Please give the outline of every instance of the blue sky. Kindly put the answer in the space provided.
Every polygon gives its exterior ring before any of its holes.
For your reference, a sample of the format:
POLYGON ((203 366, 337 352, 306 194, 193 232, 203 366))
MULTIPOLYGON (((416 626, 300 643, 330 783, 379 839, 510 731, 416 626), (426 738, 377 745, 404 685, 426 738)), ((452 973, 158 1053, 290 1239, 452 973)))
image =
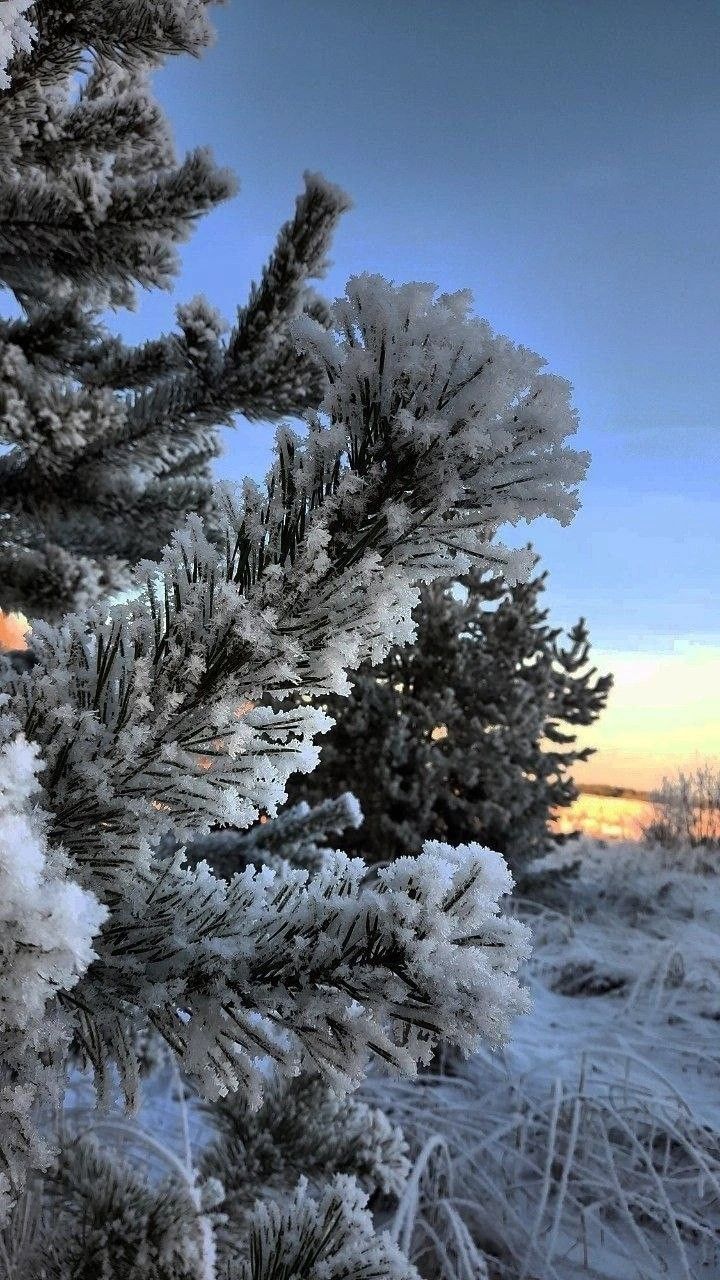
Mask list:
MULTIPOLYGON (((395 280, 433 280, 444 290, 471 287, 477 312, 510 337, 534 348, 574 384, 582 425, 577 442, 594 456, 579 516, 567 530, 542 520, 517 538, 532 537, 550 574, 548 600, 554 620, 568 624, 584 613, 601 654, 677 654, 699 645, 719 658, 720 564, 716 499, 720 472, 720 167, 720 7, 716 1, 614 0, 402 0, 235 0, 215 12, 218 41, 202 60, 176 59, 156 79, 181 148, 206 142, 240 177, 240 194, 203 222, 185 250, 177 297, 203 291, 230 316, 272 247, 276 230, 292 211, 304 168, 321 171, 348 191, 356 204, 339 227, 324 290, 336 297, 351 273, 373 269, 395 280)), ((243 425, 229 436, 222 474, 264 473, 272 432, 243 425)), ((152 297, 121 327, 134 337, 171 323, 172 300, 163 295, 152 297)))

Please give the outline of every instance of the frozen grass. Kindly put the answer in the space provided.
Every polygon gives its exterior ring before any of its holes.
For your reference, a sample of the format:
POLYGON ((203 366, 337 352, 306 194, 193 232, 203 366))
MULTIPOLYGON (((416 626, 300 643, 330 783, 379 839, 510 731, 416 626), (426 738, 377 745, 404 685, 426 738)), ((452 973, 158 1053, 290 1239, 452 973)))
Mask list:
POLYGON ((535 1011, 519 1023, 509 1052, 502 1058, 488 1054, 450 1065, 451 1074, 408 1084, 376 1079, 368 1086, 405 1128, 418 1154, 417 1173, 397 1214, 401 1237, 425 1275, 450 1280, 486 1275, 499 1280, 569 1280, 582 1277, 652 1280, 662 1276, 687 1280, 720 1274, 720 878, 699 873, 687 860, 634 845, 604 847, 585 840, 558 852, 558 862, 580 855, 580 875, 568 891, 567 912, 525 901, 515 907, 534 928, 535 950, 530 975, 535 1011), (483 1258, 486 1272, 464 1245, 467 1240, 483 1258))
POLYGON ((556 1076, 547 1080, 547 1059, 540 1080, 531 1073, 509 1076, 495 1061, 478 1059, 459 1068, 456 1080, 424 1081, 419 1087, 385 1086, 381 1090, 421 1153, 416 1167, 422 1175, 411 1183, 398 1211, 399 1237, 427 1276, 448 1277, 478 1276, 455 1245, 460 1222, 466 1237, 483 1254, 490 1276, 551 1280, 575 1276, 682 1276, 717 1275, 716 1231, 720 1226, 720 1144, 717 1133, 697 1120, 687 1099, 645 1061, 600 1047, 582 1052, 577 1078, 569 1074, 567 1061, 558 1059, 556 1076))

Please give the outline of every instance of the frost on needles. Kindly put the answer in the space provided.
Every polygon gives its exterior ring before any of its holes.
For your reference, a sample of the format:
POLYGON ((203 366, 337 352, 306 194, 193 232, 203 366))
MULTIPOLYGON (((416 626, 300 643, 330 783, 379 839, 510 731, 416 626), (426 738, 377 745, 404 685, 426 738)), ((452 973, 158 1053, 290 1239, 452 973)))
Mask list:
POLYGON ((0 9, 0 90, 8 88, 10 83, 6 68, 17 51, 29 52, 37 35, 36 29, 32 23, 25 15, 27 10, 31 8, 34 0, 4 0, 0 9))
POLYGON ((131 1091, 127 1046, 133 1018, 145 1014, 208 1093, 259 1086, 254 1059, 267 1053, 291 1073, 301 1064, 317 1066, 343 1086, 360 1078, 368 1053, 409 1071, 441 1037, 471 1050, 479 1035, 501 1044, 512 1016, 526 1002, 514 975, 526 942, 522 927, 497 915, 498 899, 512 884, 499 856, 480 849, 430 846, 417 859, 399 860, 367 886, 363 863, 338 857, 317 873, 247 869, 229 883, 154 852, 168 829, 185 841, 219 823, 245 826, 280 802, 289 773, 314 765, 315 735, 327 725, 312 699, 346 688, 346 671, 408 635, 417 584, 474 558, 512 568, 512 556, 490 540, 499 522, 545 511, 567 519, 584 461, 563 446, 575 424, 565 384, 540 373, 540 362, 468 316, 467 297, 434 300, 428 287, 396 289, 377 278, 351 282, 348 301, 333 308, 337 328, 323 344, 328 389, 303 438, 282 427, 267 487, 224 493, 225 529, 214 541, 196 515, 174 536, 161 562, 138 568, 132 601, 33 626, 34 668, 8 684, 1 726, 9 741, 23 733, 37 745, 43 760, 42 805, 51 814, 50 838, 68 857, 74 878, 108 906, 109 917, 96 942, 98 958, 77 987, 58 998, 90 1060, 100 1072, 111 1060, 122 1062, 131 1091), (284 697, 303 688, 308 704, 285 708, 284 697))
POLYGON ((58 1072, 68 1048, 68 1027, 52 1003, 57 992, 73 988, 94 958, 93 939, 109 914, 90 891, 81 889, 69 872, 67 861, 46 843, 46 817, 37 806, 39 761, 37 748, 20 735, 0 748, 0 1046, 0 1221, 6 1216, 11 1188, 20 1185, 29 1154, 40 1169, 49 1163, 52 1153, 28 1118, 44 1094, 57 1092, 58 1072))
POLYGON ((170 287, 178 265, 177 246, 189 237, 197 219, 235 192, 235 180, 202 148, 178 158, 167 119, 153 96, 149 74, 161 58, 184 49, 199 52, 209 35, 205 4, 197 0, 93 2, 36 5, 32 8, 41 33, 30 55, 20 52, 9 65, 9 84, 0 94, 0 283, 14 294, 20 316, 0 321, 0 470, 2 605, 50 619, 127 586, 127 568, 144 556, 156 557, 188 511, 198 512, 219 533, 221 526, 213 499, 212 462, 219 452, 219 427, 232 424, 236 415, 273 421, 315 405, 322 391, 318 369, 296 352, 286 323, 304 309, 321 316, 324 308, 307 283, 323 273, 332 229, 349 200, 338 188, 309 172, 293 216, 281 229, 269 262, 231 324, 201 296, 178 304, 176 330, 132 347, 109 333, 101 319, 108 306, 133 306, 138 289, 170 287))
MULTIPOLYGON (((205 300, 178 309, 179 332, 130 349, 104 333, 98 311, 168 277, 174 248, 196 216, 228 193, 228 182, 204 155, 177 163, 142 76, 155 60, 205 39, 204 4, 139 1, 134 4, 34 5, 38 42, 10 62, 10 86, 0 96, 0 149, 10 162, 0 178, 0 278, 16 295, 22 315, 0 325, 0 491, 3 503, 4 608, 48 606, 32 623, 33 666, 3 671, 0 701, 8 838, 0 846, 3 877, 25 864, 37 870, 15 886, 11 918, 0 915, 0 986, 26 989, 60 1047, 67 1045, 110 1086, 116 1066, 129 1099, 137 1088, 134 1030, 149 1026, 166 1041, 206 1097, 238 1089, 258 1104, 268 1057, 283 1078, 310 1070, 342 1092, 359 1081, 372 1057, 410 1073, 444 1040, 471 1052, 481 1039, 499 1046, 527 997, 516 979, 527 931, 499 911, 512 882, 500 855, 475 845, 431 844, 371 876, 362 862, 323 850, 320 866, 294 867, 274 853, 226 880, 185 859, 184 845, 275 812, 291 773, 312 770, 328 719, 317 707, 328 694, 348 692, 348 673, 410 638, 419 585, 482 566, 513 578, 531 571, 532 560, 497 543, 499 526, 544 515, 571 520, 587 458, 566 446, 577 425, 567 382, 543 372, 543 361, 472 316, 470 294, 439 295, 431 284, 393 285, 372 274, 354 278, 331 308, 309 294, 306 280, 322 271, 332 226, 348 200, 324 179, 312 175, 257 287, 229 330, 205 300), (217 427, 238 411, 257 419, 306 414, 302 432, 281 424, 266 485, 211 488, 217 427), (81 905, 74 934, 58 916, 50 967, 38 982, 23 941, 44 898, 81 905), (71 79, 88 47, 96 58, 77 99, 71 79), (22 229, 32 208, 44 215, 45 239, 22 229), (25 761, 19 800, 12 761, 25 761), (122 604, 107 597, 118 582, 127 589, 122 604), (129 207, 137 214, 115 235, 129 207)), ((316 1201, 301 1187, 290 1207, 257 1210, 242 1276, 272 1275, 272 1248, 317 1239, 317 1256, 301 1275, 344 1275, 369 1228, 363 1200, 341 1178, 316 1201), (330 1225, 349 1222, 332 1261, 330 1225)), ((0 1078, 0 1171, 10 1192, 48 1158, 34 1120, 34 1094, 64 1063, 8 1002, 0 1006, 11 1051, 0 1078)), ((411 1274, 388 1241, 373 1237, 353 1275, 411 1274)))

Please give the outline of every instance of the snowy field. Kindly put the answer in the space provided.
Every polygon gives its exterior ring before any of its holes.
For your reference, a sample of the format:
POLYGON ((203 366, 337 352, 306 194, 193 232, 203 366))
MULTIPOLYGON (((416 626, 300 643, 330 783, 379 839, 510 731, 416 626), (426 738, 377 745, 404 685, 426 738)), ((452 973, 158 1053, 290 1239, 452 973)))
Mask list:
MULTIPOLYGON (((533 991, 534 1011, 517 1022, 511 1045, 504 1055, 486 1053, 468 1062, 450 1059, 440 1073, 409 1082, 373 1077, 363 1092, 402 1124, 411 1145, 415 1164, 402 1202, 377 1214, 430 1280, 570 1280, 596 1276, 616 1280, 716 1280, 720 1275, 720 908, 720 878, 709 854, 704 863, 689 853, 672 855, 633 843, 604 845, 585 837, 560 848, 545 861, 544 899, 553 884, 553 906, 522 898, 512 908, 534 929, 534 955, 526 977, 533 991), (563 867, 580 862, 576 877, 563 882, 563 867)), ((144 1161, 193 1163, 208 1133, 199 1114, 171 1104, 172 1076, 165 1074, 142 1118, 151 1135, 141 1142, 144 1161)), ((125 1122, 111 1122, 107 1137, 120 1137, 125 1122)))

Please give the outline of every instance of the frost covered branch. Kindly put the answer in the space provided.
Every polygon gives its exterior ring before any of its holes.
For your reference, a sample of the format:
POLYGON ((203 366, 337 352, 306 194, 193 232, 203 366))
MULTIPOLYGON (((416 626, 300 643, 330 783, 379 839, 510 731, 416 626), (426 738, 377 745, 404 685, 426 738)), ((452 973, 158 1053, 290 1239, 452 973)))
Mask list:
POLYGON ((209 468, 220 449, 218 427, 232 424, 237 414, 274 421, 284 414, 300 414, 321 398, 321 374, 311 359, 298 353, 288 334, 289 319, 316 304, 306 282, 324 271, 324 258, 335 223, 348 203, 342 192, 316 175, 307 174, 294 219, 281 228, 275 252, 232 329, 201 297, 178 309, 180 331, 136 349, 105 338, 96 327, 88 335, 84 314, 64 308, 71 321, 66 346, 57 351, 40 344, 36 320, 6 326, 6 342, 0 329, 0 437, 13 447, 0 460, 0 495, 7 515, 1 532, 8 564, 1 601, 6 609, 31 600, 46 617, 68 608, 84 587, 86 600, 127 584, 127 565, 147 555, 157 555, 188 508, 203 514, 217 534, 223 529, 209 468))
POLYGON ((57 1068, 67 1050, 71 1028, 54 1001, 57 994, 74 988, 94 957, 93 941, 108 913, 91 892, 81 889, 67 874, 67 861, 60 850, 47 847, 45 817, 32 802, 38 791, 39 752, 20 736, 0 748, 0 1043, 0 1222, 9 1204, 8 1193, 22 1186, 28 1159, 41 1168, 50 1162, 50 1150, 28 1117, 33 1106, 55 1093, 57 1068))
POLYGON ((250 867, 226 885, 201 865, 192 873, 178 864, 132 906, 116 905, 98 943, 99 958, 78 990, 62 1000, 80 1014, 80 1037, 89 1060, 101 1072, 111 1058, 127 1059, 118 1014, 133 1007, 147 1015, 209 1097, 240 1087, 257 1097, 263 1081, 255 1060, 268 1055, 289 1075, 300 1067, 319 1070, 341 1090, 359 1082, 371 1053, 398 1070, 413 1073, 418 1062, 427 1062, 437 1041, 444 1038, 468 1052, 482 1039, 496 1046, 504 1042, 513 1016, 528 1006, 515 974, 528 946, 526 928, 498 914, 500 899, 513 885, 501 856, 475 846, 457 849, 429 844, 419 858, 399 860, 366 886, 364 863, 337 855, 316 875, 287 866, 282 873, 250 867))
POLYGON ((381 659, 391 644, 409 638, 417 580, 436 577, 471 558, 504 560, 509 573, 524 553, 505 553, 489 540, 500 522, 534 516, 541 503, 547 513, 567 519, 576 504, 571 486, 584 471, 585 458, 563 447, 564 437, 576 428, 566 385, 537 373, 539 359, 490 334, 486 326, 466 318, 467 301, 430 305, 426 294, 396 290, 376 280, 365 291, 403 338, 394 364, 385 339, 343 362, 327 393, 330 426, 314 414, 306 440, 281 429, 266 492, 247 482, 241 499, 226 491, 224 543, 212 542, 195 516, 175 535, 160 565, 141 564, 135 579, 138 597, 129 604, 66 619, 61 629, 37 624, 32 635, 37 666, 15 684, 8 710, 42 747, 55 835, 93 875, 125 895, 122 877, 142 871, 149 846, 171 827, 184 840, 216 823, 245 826, 279 802, 289 773, 313 766, 312 738, 327 722, 311 705, 286 708, 281 700, 299 686, 308 697, 347 690, 346 674, 364 658, 381 659), (459 351, 489 371, 480 410, 471 417, 468 388, 451 400, 447 369, 460 363, 459 351), (393 417, 379 417, 372 400, 364 413, 356 413, 359 375, 364 386, 374 368, 379 398, 398 383, 415 411, 395 407, 393 417), (428 388, 428 362, 446 404, 442 417, 428 388), (525 456, 523 481, 512 481, 515 454, 525 456))
MULTIPOLYGON (((237 848, 260 863, 224 880, 192 853, 277 812, 290 774, 314 767, 326 695, 347 693, 349 672, 411 638, 419 585, 478 567, 516 578, 533 565, 496 542, 501 525, 543 515, 570 520, 587 459, 566 446, 577 425, 568 385, 470 313, 470 296, 359 275, 331 308, 311 292, 308 281, 323 275, 333 227, 350 202, 341 190, 312 173, 261 277, 230 326, 203 297, 177 307, 177 330, 133 348, 109 336, 98 317, 174 277, 177 245, 234 187, 203 149, 179 160, 148 77, 164 57, 183 49, 198 54, 209 38, 205 0, 37 0, 30 13, 38 35, 31 48, 13 0, 9 76, 0 98, 0 284, 12 292, 20 315, 0 322, 1 610, 32 614, 32 653, 0 667, 0 965, 0 1027, 6 1048, 0 1085, 0 1194, 17 1192, 28 1169, 48 1164, 38 1100, 60 1084, 71 1053, 92 1067, 107 1096, 119 1075, 128 1099, 136 1092, 136 1031, 149 1025, 174 1051, 184 1071, 210 1098, 240 1087, 256 1103, 271 1059, 282 1082, 306 1069, 342 1092, 359 1081, 371 1057, 411 1074, 442 1039, 471 1052, 481 1039, 499 1046, 526 1000, 516 974, 527 944, 524 928, 499 913, 512 882, 500 856, 476 845, 428 845, 370 877, 363 863, 321 848, 331 824, 358 819, 353 808, 289 815, 237 848), (211 468, 221 427, 240 414, 265 421, 305 414, 301 431, 281 425, 266 485, 213 489, 211 468), (284 861, 299 841, 308 867, 284 861)), ((389 1240, 375 1235, 358 1187, 342 1177, 314 1200, 302 1183, 290 1205, 257 1206, 237 1280, 301 1275, 307 1280, 413 1280, 414 1271, 389 1240)), ((129 1265, 154 1267, 148 1222, 161 1213, 153 1243, 178 1271, 197 1253, 194 1224, 177 1266, 172 1252, 183 1233, 136 1181, 83 1146, 70 1170, 78 1191, 73 1222, 117 1196, 137 1228, 129 1265)), ((375 1117, 369 1179, 404 1168, 393 1134, 375 1117)), ((56 1268, 94 1265, 83 1240, 71 1239, 56 1268)), ((103 1236, 95 1256, 105 1265, 110 1246, 103 1236)))
POLYGON ((34 53, 14 60, 12 80, 0 97, 0 284, 14 292, 21 318, 0 322, 0 447, 0 499, 2 503, 0 608, 36 612, 48 620, 125 588, 129 567, 145 556, 156 558, 189 509, 218 527, 210 465, 220 450, 219 427, 234 424, 237 415, 272 420, 316 406, 322 393, 320 370, 290 341, 288 322, 304 311, 321 319, 326 311, 307 283, 324 272, 332 230, 350 201, 338 188, 309 172, 293 217, 281 228, 273 254, 232 326, 201 296, 176 307, 177 330, 134 347, 110 336, 98 317, 110 306, 133 305, 137 288, 169 287, 178 267, 177 245, 188 238, 198 218, 232 195, 236 181, 201 148, 178 160, 167 120, 152 93, 150 73, 160 57, 188 47, 199 53, 207 39, 206 5, 199 0, 133 0, 113 5, 84 4, 81 11, 41 1, 32 8, 41 32, 34 53))
POLYGON ((219 539, 195 515, 175 534, 160 564, 140 564, 130 602, 66 617, 61 626, 33 625, 33 670, 7 680, 2 733, 24 733, 38 745, 44 762, 42 805, 50 815, 49 838, 68 852, 73 876, 105 902, 112 912, 98 942, 98 958, 77 990, 61 997, 91 1062, 101 1071, 114 1057, 132 1086, 127 1027, 139 1012, 148 1016, 208 1092, 258 1084, 254 1058, 267 1053, 291 1071, 309 1062, 344 1085, 360 1077, 368 1052, 408 1070, 442 1037, 471 1050, 480 1034, 501 1044, 510 1018, 525 1002, 514 975, 524 942, 517 928, 496 918, 497 898, 510 887, 491 853, 435 847, 382 873, 373 887, 362 885, 364 867, 338 860, 310 878, 298 871, 248 871, 226 886, 201 865, 193 872, 157 851, 167 831, 180 841, 205 836, 213 825, 246 826, 282 801, 287 776, 315 764, 314 736, 329 724, 312 700, 347 689, 347 671, 410 636, 418 583, 477 560, 512 573, 531 567, 493 541, 499 523, 544 513, 568 520, 586 460, 563 444, 576 425, 567 384, 540 373, 542 362, 469 316, 467 295, 434 299, 430 285, 396 289, 376 277, 350 282, 347 302, 334 304, 331 332, 303 320, 301 342, 326 364, 326 393, 304 439, 282 427, 266 490, 247 482, 241 495, 226 491, 217 499, 226 523, 219 539), (303 706, 286 705, 297 688, 305 693, 303 706))
POLYGON ((228 879, 249 865, 266 864, 278 868, 284 862, 310 869, 318 868, 328 851, 330 838, 350 829, 361 827, 363 817, 356 798, 348 791, 334 799, 324 800, 312 807, 303 802, 285 810, 275 818, 254 825, 249 832, 226 829, 215 830, 206 837, 194 842, 187 850, 188 860, 195 864, 206 860, 214 873, 228 879))
POLYGON ((301 1180, 292 1201, 285 1206, 258 1204, 251 1222, 250 1257, 237 1271, 237 1280, 272 1280, 279 1276, 302 1276, 304 1280, 343 1280, 350 1275, 355 1280, 419 1280, 417 1271, 386 1233, 376 1234, 371 1216, 366 1209, 367 1197, 347 1175, 337 1175, 318 1201, 309 1194, 306 1180, 301 1180))
POLYGON ((8 88, 10 84, 10 79, 7 73, 7 66, 16 52, 22 51, 26 53, 30 51, 37 36, 37 31, 25 14, 32 6, 34 0, 2 0, 0 7, 0 90, 8 88))
POLYGON ((201 1178, 219 1180, 225 1192, 219 1208, 229 1219, 219 1238, 231 1245, 245 1234, 259 1183, 265 1196, 279 1201, 293 1190, 300 1170, 309 1180, 312 1189, 322 1188, 334 1174, 353 1175, 368 1195, 400 1196, 411 1168, 402 1131, 390 1122, 383 1111, 352 1096, 341 1098, 319 1076, 307 1075, 292 1079, 276 1077, 267 1085, 263 1106, 254 1113, 241 1093, 234 1093, 207 1110, 219 1132, 203 1154, 200 1169, 201 1178))

